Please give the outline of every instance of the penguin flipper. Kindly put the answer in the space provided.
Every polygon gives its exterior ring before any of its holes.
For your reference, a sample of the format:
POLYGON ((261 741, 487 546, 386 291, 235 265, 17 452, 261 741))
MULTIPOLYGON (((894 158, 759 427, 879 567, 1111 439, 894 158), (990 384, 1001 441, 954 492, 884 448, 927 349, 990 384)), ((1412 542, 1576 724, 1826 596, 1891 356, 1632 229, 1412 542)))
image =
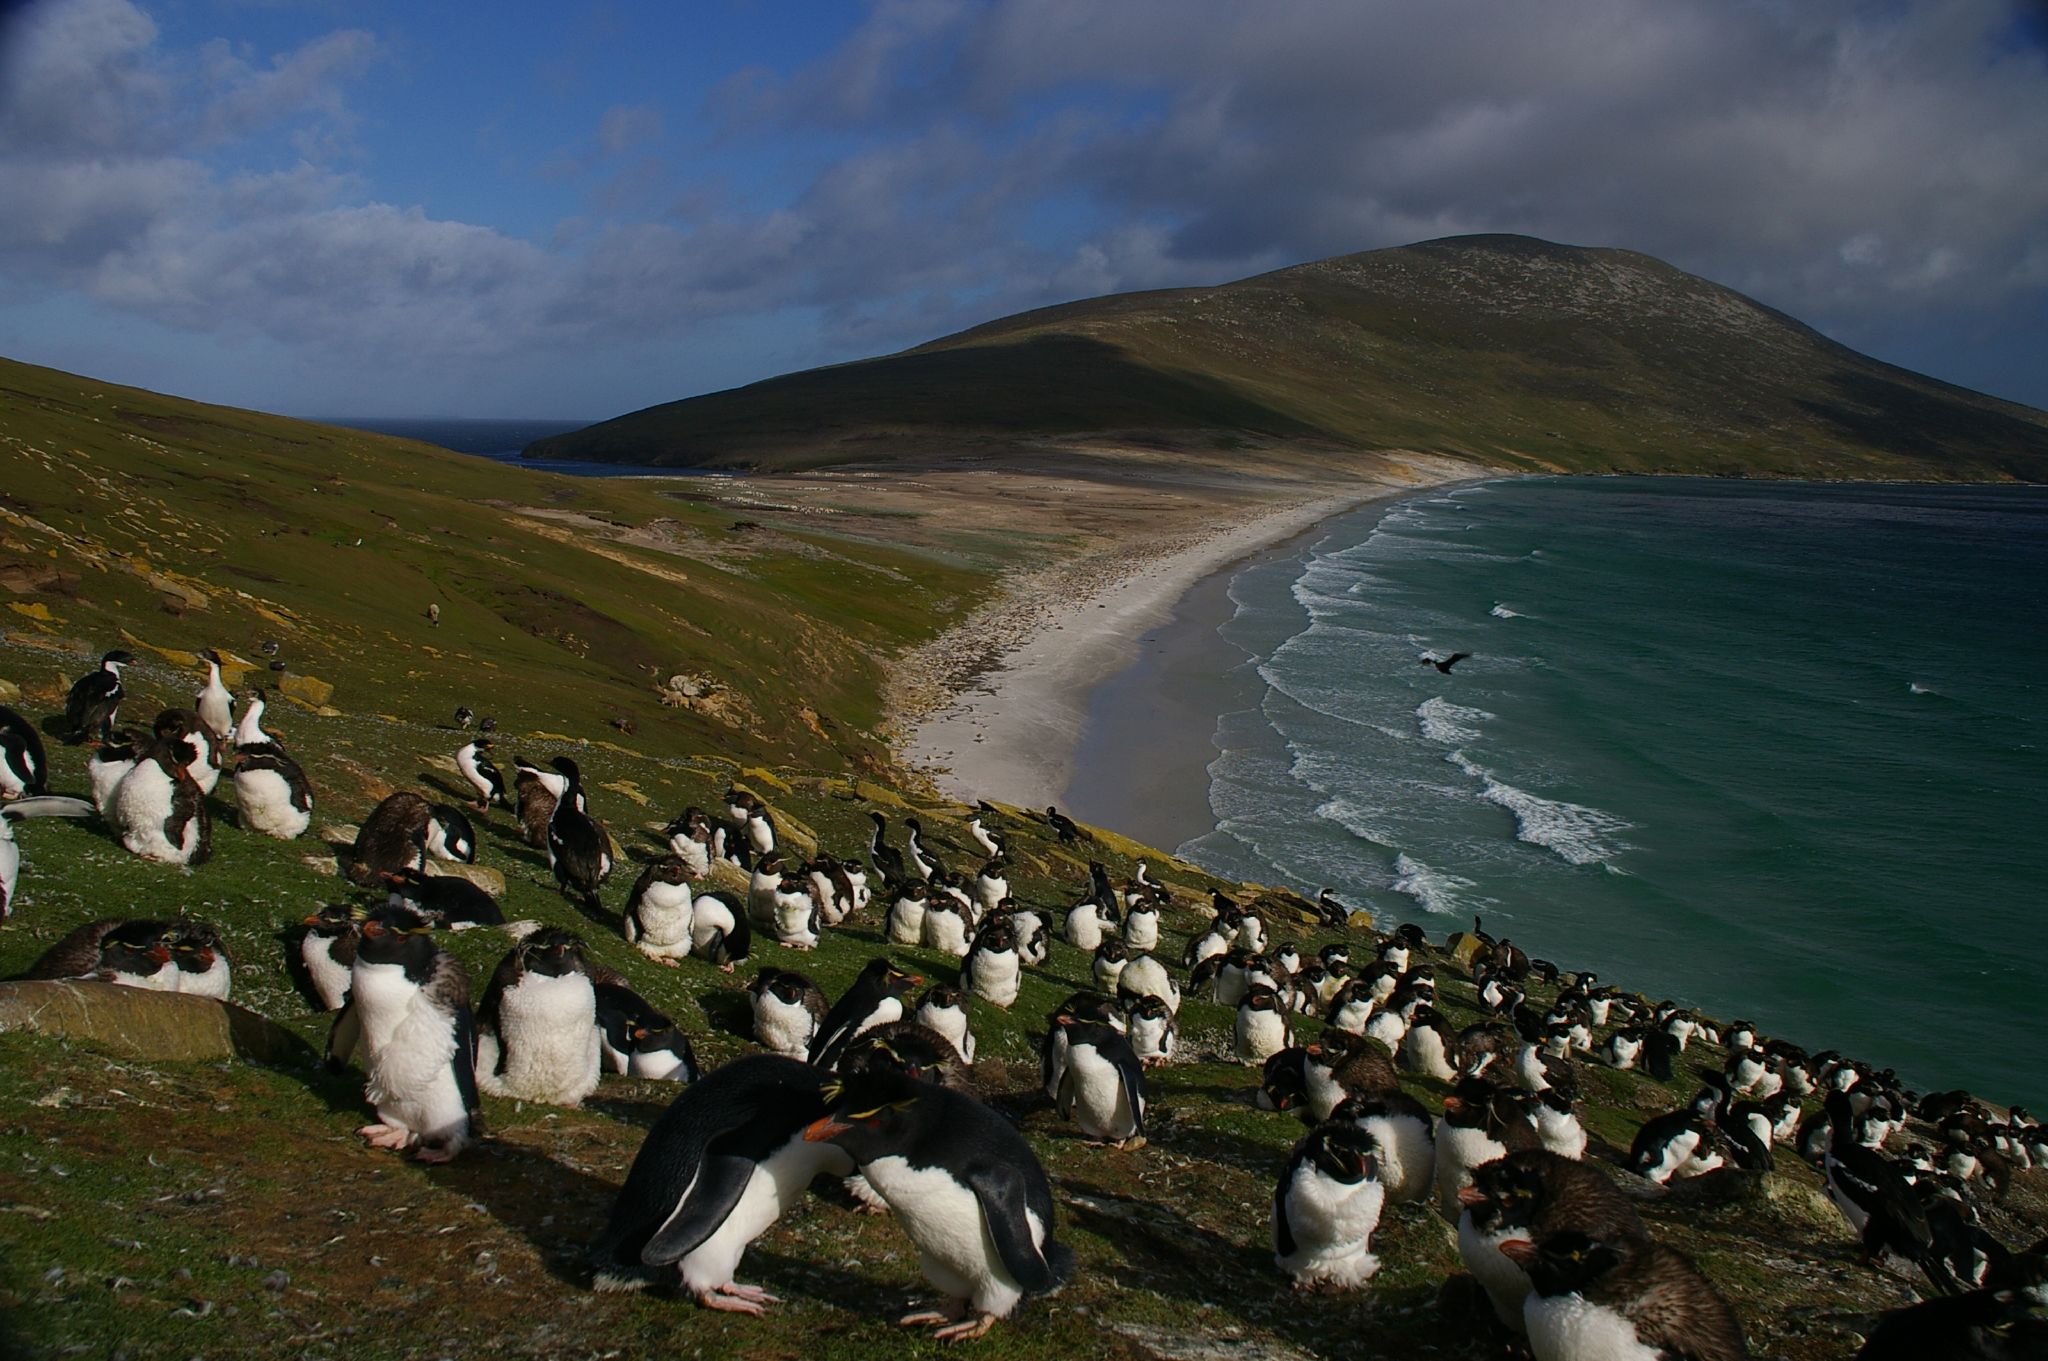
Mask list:
POLYGON ((1106 1055, 1115 1066, 1132 1114, 1133 1126, 1132 1137, 1144 1137, 1144 1114, 1146 1102, 1146 1084, 1142 1065, 1132 1047, 1127 1043, 1110 1045, 1106 1055))
POLYGON ((1280 1187, 1275 1191, 1273 1218, 1275 1251, 1277 1256, 1284 1258, 1293 1257, 1298 1249, 1286 1210, 1287 1192, 1292 1182, 1295 1168, 1291 1165, 1283 1177, 1280 1187))
POLYGON ((1004 1266, 1027 1294, 1044 1294, 1061 1284, 1072 1263, 1071 1255, 1051 1239, 1053 1225, 1047 1217, 1040 1226, 1050 1247, 1050 1257, 1033 1238, 1027 1212, 1031 1207, 1028 1185, 1022 1172, 1013 1164, 984 1163, 969 1169, 968 1181, 979 1202, 992 1239, 1004 1266))
POLYGON ((352 998, 336 1014, 326 1045, 325 1062, 330 1069, 337 1072, 345 1069, 353 1055, 361 1034, 360 1018, 352 998))
POLYGON ((755 1160, 727 1153, 707 1152, 691 1185, 685 1189, 674 1210, 650 1238, 641 1253, 641 1261, 648 1266, 674 1265, 708 1239, 723 1223, 740 1200, 756 1168, 755 1160))
POLYGON ((478 1042, 475 1018, 467 1005, 459 1005, 454 1009, 453 1022, 456 1045, 452 1058, 458 1089, 464 1103, 472 1137, 481 1133, 481 1105, 475 1066, 478 1042))

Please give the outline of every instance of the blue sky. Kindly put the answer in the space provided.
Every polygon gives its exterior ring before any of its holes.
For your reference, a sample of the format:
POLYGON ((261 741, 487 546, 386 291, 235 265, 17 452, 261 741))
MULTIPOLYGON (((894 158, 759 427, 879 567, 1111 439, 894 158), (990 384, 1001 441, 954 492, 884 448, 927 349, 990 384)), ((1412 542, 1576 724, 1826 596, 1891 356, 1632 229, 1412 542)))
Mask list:
POLYGON ((1983 0, 1915 4, 1796 0, 894 0, 876 4, 716 3, 403 5, 327 0, 0 0, 0 354, 193 396, 297 414, 596 418, 797 368, 886 352, 1026 307, 1126 289, 1213 283, 1300 261, 1464 232, 1507 231, 1642 250, 1752 294, 1875 356, 2014 399, 2048 407, 2048 72, 2039 5, 1983 0))

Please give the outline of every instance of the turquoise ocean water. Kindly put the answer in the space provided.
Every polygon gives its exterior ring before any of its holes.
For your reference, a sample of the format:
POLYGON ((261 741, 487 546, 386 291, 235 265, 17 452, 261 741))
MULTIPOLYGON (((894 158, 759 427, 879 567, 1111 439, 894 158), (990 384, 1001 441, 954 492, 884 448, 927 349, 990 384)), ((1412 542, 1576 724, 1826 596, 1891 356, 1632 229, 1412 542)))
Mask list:
POLYGON ((1529 479, 1473 485, 1374 507, 1330 523, 1308 554, 1251 567, 1230 583, 1235 612, 1221 633, 1246 659, 1228 679, 1209 794, 1218 829, 1180 849, 1217 872, 1338 894, 1441 935, 1477 916, 1534 954, 1796 1040, 1866 1058, 1924 1087, 1968 1086, 1997 1101, 2048 1101, 2048 489, 1761 483, 1664 479, 1529 479), (1472 652, 1448 677, 1416 660, 1424 650, 1472 652))

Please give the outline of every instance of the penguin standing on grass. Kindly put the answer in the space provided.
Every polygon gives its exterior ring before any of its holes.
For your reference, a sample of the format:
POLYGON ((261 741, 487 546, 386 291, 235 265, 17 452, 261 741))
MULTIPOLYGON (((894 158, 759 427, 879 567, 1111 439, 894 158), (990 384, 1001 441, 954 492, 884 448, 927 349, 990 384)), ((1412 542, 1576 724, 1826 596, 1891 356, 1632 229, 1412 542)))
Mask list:
POLYGON ((961 978, 968 991, 995 1006, 1007 1010, 1017 999, 1021 977, 1021 966, 1014 929, 1007 917, 993 917, 977 932, 963 965, 961 978))
POLYGON ((13 709, 0 704, 0 801, 47 794, 48 764, 41 736, 29 722, 13 709))
POLYGON ((823 1018, 809 1048, 809 1061, 830 1069, 845 1046, 866 1030, 903 1020, 905 1013, 904 996, 912 987, 922 985, 923 978, 905 974, 883 957, 871 960, 823 1018))
POLYGON ((940 984, 929 988, 919 1000, 913 1019, 948 1040, 966 1064, 973 1065, 976 1049, 975 1038, 971 1032, 966 995, 958 988, 940 984))
POLYGON ((75 744, 96 737, 103 742, 111 739, 114 725, 124 694, 120 670, 134 661, 132 654, 118 649, 104 653, 98 668, 75 680, 67 696, 66 721, 69 742, 75 744))
POLYGON ((833 1143, 846 1151, 918 1248, 924 1275, 949 1297, 943 1307, 906 1314, 902 1326, 938 1325, 934 1337, 950 1341, 981 1336, 1028 1295, 1051 1293, 1073 1270, 1073 1254, 1054 1237, 1054 1205, 1044 1169, 1020 1133, 1005 1119, 970 1096, 884 1070, 871 1070, 826 1088, 829 1111, 805 1129, 806 1141, 833 1143))
POLYGON ((337 1011, 347 1002, 359 940, 359 930, 351 909, 345 905, 333 904, 304 919, 305 930, 300 937, 296 953, 306 980, 325 1011, 337 1011))
POLYGON ((235 753, 232 778, 243 823, 251 829, 274 838, 292 840, 309 827, 313 801, 311 786, 302 767, 260 726, 266 703, 264 692, 258 688, 247 695, 244 713, 235 733, 235 753))
POLYGON ((641 953, 658 964, 673 968, 692 951, 695 895, 692 869, 680 856, 667 855, 647 866, 629 893, 622 924, 625 937, 641 953))
POLYGON ((521 940, 498 965, 478 1009, 477 1073, 482 1088, 489 1093, 575 1108, 599 1083, 601 1041, 596 1025, 596 995, 578 937, 561 929, 546 929, 521 940))
POLYGON ((1325 1285, 1343 1288, 1357 1287, 1375 1275, 1381 1263, 1370 1249, 1386 1198, 1377 1176, 1377 1150, 1370 1135, 1354 1126, 1323 1123, 1294 1145, 1275 1192, 1273 1203, 1273 1239, 1276 1264, 1301 1290, 1325 1285))
POLYGON ((777 1299, 760 1288, 733 1279, 744 1250, 802 1197, 818 1174, 850 1175, 854 1159, 831 1142, 806 1137, 825 1112, 828 1075, 799 1061, 777 1055, 751 1055, 721 1066, 689 1087, 654 1124, 638 1152, 605 1226, 589 1250, 596 1290, 639 1290, 673 1269, 682 1289, 705 1308, 760 1316, 777 1299))
POLYGON ((602 825, 589 815, 577 764, 568 757, 556 757, 552 763, 568 784, 557 801, 548 825, 546 846, 551 869, 564 896, 577 895, 591 912, 602 911, 597 891, 609 876, 613 867, 608 835, 602 825))
POLYGON ((431 925, 409 909, 383 907, 362 923, 348 1004, 337 1018, 328 1046, 329 1063, 343 1063, 358 1046, 362 1048, 367 1097, 376 1112, 376 1121, 358 1131, 372 1147, 399 1150, 414 1146, 419 1162, 448 1162, 480 1135, 480 1124, 475 1065, 476 1031, 469 1007, 470 981, 460 962, 434 944, 431 925))
POLYGON ((515 810, 526 844, 544 850, 548 845, 547 835, 556 805, 569 783, 559 772, 541 768, 515 756, 514 794, 515 810))
POLYGON ((606 969, 606 977, 594 983, 596 1021, 604 1069, 629 1077, 690 1083, 697 1080, 700 1070, 688 1039, 672 1019, 652 1006, 619 976, 606 969))
POLYGON ((227 743, 235 728, 232 694, 222 681, 222 659, 218 650, 209 650, 205 655, 207 662, 207 682, 195 697, 193 709, 216 745, 227 743))
POLYGON ((158 736, 139 751, 136 765, 125 774, 113 793, 107 815, 124 847, 142 858, 168 864, 193 865, 204 863, 211 855, 211 817, 201 787, 187 770, 200 757, 189 741, 158 736))
POLYGON ((745 990, 749 994, 755 1040, 776 1053, 799 1059, 806 1058, 828 1011, 823 994, 809 978, 798 972, 764 966, 745 990))
POLYGON ((1144 1118, 1147 1094, 1142 1065, 1125 1036, 1108 1025, 1071 1019, 1055 1022, 1066 1029, 1066 1061, 1055 1095, 1055 1105, 1062 1118, 1075 1122, 1089 1138, 1119 1149, 1141 1148, 1145 1143, 1144 1118))
POLYGON ((488 810, 491 804, 506 802, 506 793, 502 773, 488 755, 494 745, 491 738, 481 736, 459 748, 455 758, 459 772, 477 793, 478 797, 474 805, 480 812, 488 810))

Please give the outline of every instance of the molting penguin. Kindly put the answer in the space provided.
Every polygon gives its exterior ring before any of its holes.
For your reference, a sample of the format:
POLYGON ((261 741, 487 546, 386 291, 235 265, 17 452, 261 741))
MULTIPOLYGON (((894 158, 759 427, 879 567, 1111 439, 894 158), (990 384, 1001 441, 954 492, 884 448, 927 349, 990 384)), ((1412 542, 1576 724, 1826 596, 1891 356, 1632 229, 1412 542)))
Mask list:
POLYGON ((1432 1116, 1427 1109, 1407 1093, 1396 1090, 1346 1098, 1332 1113, 1331 1121, 1354 1125, 1371 1135, 1378 1149, 1378 1177, 1392 1201, 1403 1203, 1427 1199, 1434 1184, 1435 1157, 1432 1116))
POLYGON ((597 890, 610 875, 613 865, 608 835, 602 825, 589 815, 578 768, 571 758, 558 756, 551 762, 568 784, 558 799, 548 825, 547 848, 550 866, 564 897, 575 893, 592 913, 602 910, 597 890))
POLYGON ((209 650, 205 655, 207 662, 207 682, 195 697, 193 709, 216 745, 226 743, 234 730, 233 697, 222 681, 222 659, 218 650, 209 650))
POLYGON ((959 903, 943 892, 930 894, 926 899, 921 928, 924 946, 963 959, 969 951, 969 925, 959 903))
POLYGON ((950 1297, 945 1307, 907 1315, 902 1325, 941 1324, 935 1336, 947 1341, 980 1336, 1028 1295, 1049 1293, 1064 1281, 1074 1266, 1071 1253, 1054 1238, 1054 1204, 1042 1166, 1015 1127, 970 1096, 889 1073, 869 1071, 828 1092, 830 1111, 806 1129, 806 1140, 834 1142, 850 1154, 917 1247, 926 1277, 950 1297))
POLYGON ((1014 928, 1007 917, 997 916, 987 921, 977 933, 963 964, 961 978, 968 991, 1000 1008, 1007 1009, 1017 998, 1021 977, 1021 968, 1014 928))
POLYGON ((747 1246, 801 1199, 817 1174, 848 1175, 854 1159, 830 1142, 807 1139, 805 1133, 825 1112, 825 1073, 780 1055, 752 1055, 725 1064, 689 1087, 654 1124, 636 1157, 604 1228, 589 1252, 597 1290, 634 1290, 652 1282, 656 1268, 674 1268, 683 1289, 706 1308, 758 1315, 776 1299, 759 1288, 734 1282, 734 1273, 747 1246))
POLYGON ((1502 1244, 1517 1240, 1540 1240, 1549 1233, 1572 1228, 1605 1240, 1647 1239, 1649 1233, 1625 1195, 1600 1171, 1544 1150, 1522 1150, 1474 1169, 1472 1182, 1458 1195, 1463 1208, 1458 1221, 1458 1246, 1462 1261, 1484 1288, 1501 1323, 1518 1335, 1525 1330, 1524 1305, 1532 1286, 1522 1263, 1501 1251, 1502 1244))
POLYGON ((567 931, 547 928, 520 941, 501 961, 487 988, 478 1011, 477 1073, 484 1090, 495 1094, 575 1108, 599 1084, 600 1040, 595 1017, 595 994, 578 937, 567 931))
POLYGON ((66 796, 39 795, 22 798, 0 807, 0 922, 4 922, 11 914, 18 900, 21 857, 14 835, 13 822, 32 818, 57 816, 78 818, 88 816, 94 811, 92 805, 84 801, 66 796))
POLYGON ((137 764, 124 776, 115 790, 106 815, 125 848, 140 857, 162 863, 196 865, 205 862, 211 855, 211 817, 201 787, 187 771, 199 756, 187 741, 156 737, 139 751, 137 764))
POLYGON ((894 895, 886 915, 885 933, 891 943, 904 946, 917 946, 923 943, 923 925, 929 891, 927 886, 922 880, 913 880, 901 886, 894 895))
POLYGON ((0 801, 47 794, 48 765, 46 753, 40 735, 31 724, 13 709, 0 704, 0 801))
POLYGON ((691 951, 694 941, 695 872, 683 858, 670 854, 650 864, 640 875, 629 895, 624 912, 622 926, 625 937, 641 953, 658 964, 672 968, 691 951))
POLYGON ((1889 1251, 1918 1265, 1936 1287, 1946 1293, 1957 1290, 1957 1282, 1934 1248, 1933 1231, 1925 1210, 1906 1179, 1884 1154, 1858 1141, 1857 1120, 1850 1097, 1839 1089, 1828 1094, 1825 1110, 1832 1128, 1822 1161, 1826 1190, 1860 1239, 1866 1258, 1874 1261, 1889 1251))
POLYGON ((99 668, 77 679, 68 692, 66 708, 67 741, 75 744, 96 736, 102 741, 109 741, 124 693, 121 678, 121 669, 135 660, 129 652, 116 649, 103 655, 99 668))
POLYGON ((560 773, 535 766, 515 756, 514 794, 515 810, 526 844, 544 850, 548 844, 547 835, 557 802, 568 787, 568 781, 560 773))
POLYGON ((1140 1060, 1123 1034, 1105 1024, 1068 1020, 1060 1022, 1066 1029, 1066 1061, 1053 1099, 1061 1117, 1076 1122, 1087 1136, 1121 1149, 1143 1147, 1146 1085, 1140 1060))
POLYGON ((1116 979, 1116 992, 1119 999, 1126 1002, 1147 997, 1157 998, 1164 1004, 1169 1013, 1176 1016, 1181 1002, 1181 992, 1167 967, 1152 955, 1144 954, 1128 959, 1116 979))
POLYGON ((1290 1044, 1291 1034, 1286 1014, 1275 990, 1262 986, 1254 986, 1248 990, 1238 1007, 1234 1036, 1235 1054, 1239 1062, 1258 1066, 1290 1044))
POLYGON ((923 982, 921 977, 905 974, 884 958, 872 959, 826 1014, 810 1044, 810 1061, 830 1069, 846 1044, 868 1029, 902 1020, 905 1014, 904 993, 923 982))
POLYGON ((460 963, 433 943, 431 925, 407 909, 386 907, 373 912, 362 924, 347 1005, 338 1016, 328 1046, 330 1063, 344 1062, 359 1043, 362 1049, 368 1099, 376 1112, 376 1122, 358 1131, 372 1147, 398 1150, 415 1146, 421 1162, 447 1162, 480 1134, 475 1064, 476 1032, 469 1006, 469 978, 460 963))
POLYGON ((663 831, 669 840, 670 851, 687 865, 691 874, 700 878, 709 874, 712 859, 718 858, 714 852, 714 834, 710 818, 694 805, 688 807, 663 831))
POLYGON ((501 771, 487 754, 493 747, 493 740, 487 737, 480 737, 460 747, 455 757, 459 772, 476 791, 478 796, 474 806, 480 811, 487 810, 493 802, 502 803, 506 801, 505 785, 501 771))
POLYGON ((260 725, 266 702, 263 690, 257 689, 248 694, 244 713, 236 732, 233 783, 244 826, 266 835, 287 841, 301 835, 309 826, 313 803, 312 790, 302 767, 260 725))
POLYGON ((749 996, 755 1041, 777 1053, 800 1059, 806 1058, 828 1010, 823 994, 809 978, 800 973, 764 965, 745 989, 749 996))
POLYGON ((359 885, 380 888, 398 879, 405 870, 422 868, 429 853, 455 861, 474 862, 474 832, 466 818, 450 807, 434 804, 412 791, 397 791, 380 802, 360 824, 356 840, 345 863, 346 876, 359 885))
POLYGON ((1435 1131, 1435 1172, 1438 1212, 1448 1222, 1456 1224, 1460 1211, 1460 1193, 1471 1184, 1474 1168, 1516 1151, 1540 1148, 1540 1142, 1528 1111, 1529 1094, 1495 1086, 1475 1077, 1462 1078, 1452 1094, 1446 1097, 1435 1131))
POLYGON ((1576 1229, 1553 1231, 1538 1242, 1516 1238, 1501 1247, 1528 1272, 1533 1288, 1524 1305, 1524 1322, 1536 1361, 1587 1361, 1591 1358, 1696 1361, 1744 1361, 1749 1355, 1732 1308, 1681 1253, 1647 1239, 1599 1239, 1576 1229))
POLYGON ((1884 1314, 1855 1361, 2035 1361, 2048 1354, 2048 1239, 2024 1253, 2010 1256, 1993 1270, 1982 1287, 1956 1296, 1935 1299, 1884 1314))
POLYGON ((352 911, 347 905, 331 904, 304 919, 305 930, 300 937, 296 952, 306 982, 325 1011, 338 1011, 347 1001, 359 939, 358 926, 352 911))
POLYGON ((1377 1179, 1377 1151, 1372 1137, 1360 1128, 1327 1123, 1317 1127, 1296 1144, 1281 1175, 1273 1200, 1273 1240, 1276 1265, 1302 1289, 1325 1285, 1347 1288, 1361 1285, 1378 1271, 1380 1262, 1370 1250, 1372 1234, 1377 1230, 1386 1192, 1377 1179))
POLYGON ((390 900, 410 907, 435 925, 458 932, 473 927, 504 925, 503 913, 496 900, 479 885, 452 874, 435 874, 410 869, 401 872, 390 885, 390 900))

